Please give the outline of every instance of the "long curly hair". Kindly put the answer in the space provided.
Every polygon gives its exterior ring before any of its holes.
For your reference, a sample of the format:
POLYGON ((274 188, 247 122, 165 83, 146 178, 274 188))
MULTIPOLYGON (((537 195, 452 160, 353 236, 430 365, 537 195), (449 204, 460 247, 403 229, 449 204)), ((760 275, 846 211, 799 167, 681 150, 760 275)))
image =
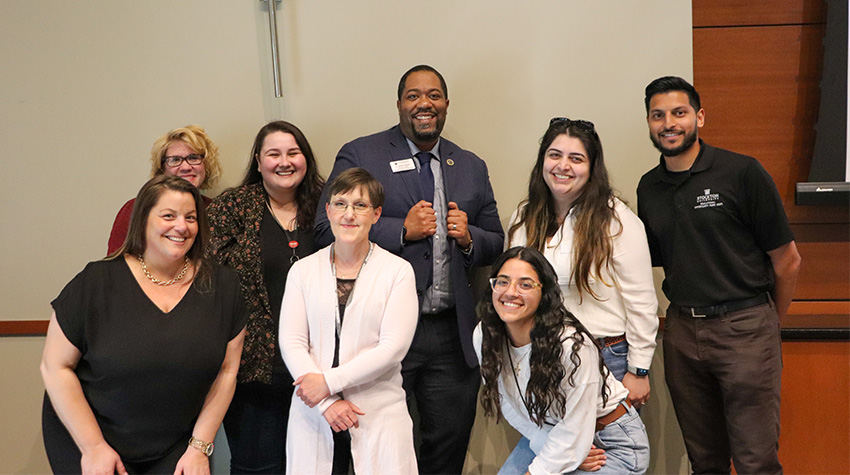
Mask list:
POLYGON ((292 135, 305 158, 306 168, 306 173, 302 181, 297 187, 295 199, 297 207, 296 221, 297 226, 305 230, 312 230, 318 204, 325 182, 324 178, 319 173, 316 158, 306 137, 298 127, 286 121, 279 120, 270 122, 260 129, 253 144, 247 168, 240 186, 262 182, 262 175, 258 168, 260 154, 266 137, 275 132, 281 132, 292 135))
MULTIPOLYGON (((530 333, 531 344, 530 365, 530 375, 524 396, 530 419, 542 428, 547 416, 561 418, 565 413, 566 396, 561 386, 565 377, 569 385, 575 387, 574 377, 581 363, 579 350, 587 339, 600 351, 599 345, 580 321, 564 307, 555 270, 544 256, 535 249, 517 246, 503 253, 492 266, 491 277, 496 277, 504 264, 511 259, 519 259, 531 265, 540 279, 542 296, 534 315, 534 323, 530 333), (568 358, 574 367, 568 376, 563 363, 565 340, 571 340, 568 358), (576 331, 566 337, 568 327, 573 327, 576 331)), ((482 338, 481 355, 481 374, 485 381, 479 398, 486 416, 495 417, 498 421, 502 418, 498 382, 504 371, 507 378, 511 369, 508 363, 508 338, 506 326, 497 313, 493 304, 493 293, 491 288, 478 304, 477 311, 481 320, 482 338)), ((601 393, 603 400, 607 404, 609 389, 604 383, 609 373, 600 353, 598 360, 599 371, 603 381, 601 393)))
POLYGON ((585 292, 597 299, 589 283, 591 275, 607 285, 616 285, 616 281, 608 283, 604 281, 606 273, 602 270, 610 271, 612 265, 613 239, 621 230, 621 223, 614 209, 615 199, 605 164, 601 141, 594 127, 589 128, 575 121, 557 120, 552 122, 542 138, 536 162, 529 179, 528 196, 521 204, 517 222, 508 230, 509 242, 513 239, 514 233, 524 225, 527 235, 526 245, 543 253, 548 239, 554 236, 562 224, 557 212, 553 195, 543 178, 543 169, 547 150, 558 136, 565 135, 579 139, 587 152, 590 168, 590 176, 580 195, 572 204, 574 220, 573 261, 571 280, 575 283, 581 300, 585 292), (616 222, 620 230, 611 235, 611 222, 616 222))

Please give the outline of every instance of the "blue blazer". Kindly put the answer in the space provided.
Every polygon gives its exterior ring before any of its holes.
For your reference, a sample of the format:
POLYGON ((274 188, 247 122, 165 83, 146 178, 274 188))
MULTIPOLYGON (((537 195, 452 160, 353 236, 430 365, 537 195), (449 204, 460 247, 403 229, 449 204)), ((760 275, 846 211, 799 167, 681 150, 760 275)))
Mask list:
MULTIPOLYGON (((473 241, 473 250, 467 258, 456 245, 449 246, 451 254, 451 275, 455 298, 459 332, 465 358, 471 368, 479 365, 472 344, 472 333, 478 321, 475 311, 476 299, 472 292, 468 276, 472 267, 490 265, 503 251, 504 235, 485 162, 471 152, 462 149, 444 138, 440 139, 441 168, 447 202, 455 201, 459 209, 467 213, 469 228, 473 241)), ((357 139, 344 145, 338 153, 328 184, 343 170, 355 167, 365 168, 384 186, 385 196, 381 217, 371 230, 369 238, 383 248, 406 259, 414 269, 420 310, 430 271, 431 240, 426 239, 402 245, 402 226, 409 210, 422 199, 419 177, 416 169, 393 173, 390 162, 412 158, 408 144, 398 125, 388 130, 357 139)), ((323 193, 316 215, 315 234, 317 243, 323 247, 334 240, 325 211, 325 204, 328 200, 327 187, 323 193)))

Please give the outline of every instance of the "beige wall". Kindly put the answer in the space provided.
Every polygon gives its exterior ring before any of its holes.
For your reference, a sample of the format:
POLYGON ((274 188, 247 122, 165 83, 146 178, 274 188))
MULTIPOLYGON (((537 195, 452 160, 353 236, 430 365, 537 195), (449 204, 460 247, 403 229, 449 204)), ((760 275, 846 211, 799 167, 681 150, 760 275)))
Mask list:
MULTIPOLYGON (((50 301, 86 262, 102 257, 114 214, 148 177, 147 153, 154 139, 168 129, 190 123, 201 123, 221 148, 226 173, 220 188, 235 184, 243 172, 253 134, 266 121, 280 117, 298 124, 310 139, 326 175, 342 143, 396 124, 395 91, 400 73, 416 63, 430 63, 442 72, 448 81, 451 104, 444 135, 486 159, 504 223, 523 194, 540 135, 553 115, 594 120, 605 146, 606 158, 615 185, 633 205, 637 179, 658 160, 646 137, 642 99, 643 86, 661 74, 692 75, 690 3, 678 0, 509 2, 502 0, 435 1, 419 4, 370 0, 284 0, 278 12, 284 98, 272 97, 265 6, 256 0, 183 0, 36 2, 29 0, 3 0, 0 9, 0 162, 4 166, 0 178, 0 320, 47 319, 50 301)), ((5 396, 0 404, 0 473, 32 473, 46 470, 39 432, 40 382, 37 372, 41 338, 0 338, 0 387, 18 389, 16 398, 5 396)), ((515 435, 478 425, 470 456, 471 471, 491 471, 515 435)), ((657 419, 649 406, 645 412, 654 445, 668 445, 670 412, 660 396, 657 419)), ((681 451, 674 451, 671 465, 680 466, 681 451)), ((663 385, 655 384, 656 395, 663 396, 663 385)))

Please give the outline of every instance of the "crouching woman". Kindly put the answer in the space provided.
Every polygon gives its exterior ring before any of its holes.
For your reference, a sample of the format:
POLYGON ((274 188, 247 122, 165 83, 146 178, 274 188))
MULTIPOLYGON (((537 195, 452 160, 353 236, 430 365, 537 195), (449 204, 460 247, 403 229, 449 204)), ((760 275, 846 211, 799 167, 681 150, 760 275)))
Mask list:
POLYGON ((641 419, 627 401, 628 390, 612 376, 602 361, 599 348, 585 327, 564 307, 556 274, 551 265, 537 250, 515 246, 496 260, 490 280, 492 292, 477 307, 481 320, 473 335, 473 342, 480 361, 483 380, 481 403, 487 416, 506 419, 523 436, 499 473, 526 473, 535 474, 586 473, 583 469, 597 473, 641 474, 646 472, 649 461, 648 439, 641 419), (605 459, 583 465, 593 445, 605 450, 605 459))

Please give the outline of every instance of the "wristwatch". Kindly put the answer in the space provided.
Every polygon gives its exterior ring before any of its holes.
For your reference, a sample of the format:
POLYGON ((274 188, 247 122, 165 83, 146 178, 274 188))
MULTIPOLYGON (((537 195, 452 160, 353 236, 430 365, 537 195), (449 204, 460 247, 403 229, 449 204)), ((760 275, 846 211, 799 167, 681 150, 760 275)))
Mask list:
POLYGON ((649 375, 649 369, 639 368, 629 365, 628 367, 628 371, 636 376, 641 377, 645 377, 649 375))
POLYGON ((214 448, 214 444, 210 442, 205 442, 193 436, 189 440, 188 445, 200 451, 209 457, 213 452, 214 448))

